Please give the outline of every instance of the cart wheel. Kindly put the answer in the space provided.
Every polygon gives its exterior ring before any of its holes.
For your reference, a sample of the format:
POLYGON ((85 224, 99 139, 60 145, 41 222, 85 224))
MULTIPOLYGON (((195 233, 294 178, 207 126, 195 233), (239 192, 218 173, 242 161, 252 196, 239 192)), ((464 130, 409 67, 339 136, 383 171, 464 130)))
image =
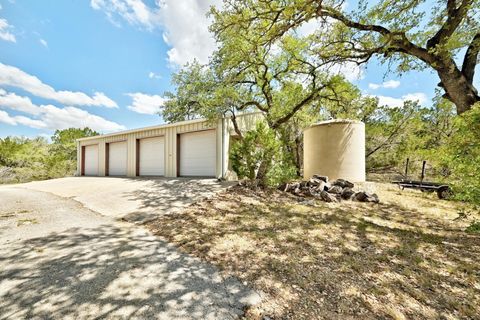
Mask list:
POLYGON ((446 199, 450 198, 453 194, 452 190, 447 186, 442 186, 437 190, 437 194, 439 199, 446 199))

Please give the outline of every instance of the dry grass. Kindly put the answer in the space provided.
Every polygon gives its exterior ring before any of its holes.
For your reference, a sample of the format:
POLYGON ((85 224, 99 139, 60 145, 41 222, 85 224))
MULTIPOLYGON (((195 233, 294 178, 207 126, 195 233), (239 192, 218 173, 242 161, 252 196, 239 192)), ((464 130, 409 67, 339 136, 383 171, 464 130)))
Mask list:
POLYGON ((148 225, 152 230, 188 252, 216 264, 227 273, 235 275, 264 293, 264 303, 247 311, 247 318, 260 319, 265 316, 282 319, 346 319, 350 318, 437 319, 480 319, 480 267, 477 260, 480 255, 480 235, 463 232, 475 216, 459 219, 459 211, 466 211, 455 202, 441 201, 431 195, 406 191, 401 193, 389 185, 369 184, 365 188, 376 189, 383 203, 377 205, 349 202, 337 204, 317 203, 315 207, 300 204, 295 197, 280 192, 260 193, 235 187, 208 200, 195 204, 183 212, 161 217, 148 225))
POLYGON ((17 226, 19 227, 25 225, 38 224, 38 221, 36 219, 32 218, 33 219, 18 219, 17 222, 17 226))

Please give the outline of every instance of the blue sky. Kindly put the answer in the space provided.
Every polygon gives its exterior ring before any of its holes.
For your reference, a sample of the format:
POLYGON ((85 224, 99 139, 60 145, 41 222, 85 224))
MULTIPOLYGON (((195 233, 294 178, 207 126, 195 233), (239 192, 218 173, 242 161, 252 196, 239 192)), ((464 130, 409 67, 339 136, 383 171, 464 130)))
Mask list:
MULTIPOLYGON (((89 126, 98 131, 107 132, 134 128, 162 123, 162 119, 154 113, 161 107, 163 93, 170 88, 170 74, 183 64, 195 58, 205 63, 215 46, 207 28, 209 22, 205 15, 210 4, 218 4, 219 0, 163 0, 160 5, 154 1, 124 0, 61 1, 55 0, 29 1, 0 0, 0 137, 11 135, 22 135, 32 137, 38 135, 49 136, 54 130, 74 126, 89 126)), ((409 73, 400 78, 394 74, 385 74, 386 68, 373 61, 364 71, 347 68, 346 75, 367 94, 378 95, 382 102, 393 105, 401 104, 402 100, 409 98, 418 99, 425 104, 430 104, 438 78, 431 71, 409 73)))

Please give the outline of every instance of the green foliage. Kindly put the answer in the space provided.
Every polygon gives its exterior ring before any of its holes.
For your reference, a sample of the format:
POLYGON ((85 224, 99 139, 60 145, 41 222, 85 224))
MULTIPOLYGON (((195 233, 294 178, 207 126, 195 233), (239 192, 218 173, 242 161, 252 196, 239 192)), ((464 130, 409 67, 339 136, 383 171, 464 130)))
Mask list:
POLYGON ((76 167, 76 139, 89 136, 97 135, 98 133, 88 128, 81 129, 73 128, 62 130, 57 130, 52 137, 52 143, 50 144, 43 138, 6 137, 0 140, 0 183, 9 183, 22 182, 60 177, 72 175, 75 171, 76 167))
POLYGON ((371 116, 364 119, 366 126, 366 145, 367 169, 370 170, 394 168, 402 165, 406 158, 414 160, 418 150, 423 148, 425 144, 423 140, 426 136, 422 133, 425 128, 425 123, 422 117, 427 110, 416 103, 407 100, 402 107, 397 107, 379 106, 371 116))
POLYGON ((219 47, 206 66, 193 62, 173 76, 174 92, 166 94, 169 99, 162 115, 168 122, 202 117, 213 120, 221 116, 231 116, 233 122, 238 113, 254 110, 262 112, 266 123, 247 133, 237 132, 239 139, 233 148, 234 169, 240 177, 262 180, 266 185, 302 173, 303 130, 314 122, 331 118, 359 119, 366 124, 367 169, 371 171, 389 170, 402 174, 405 159, 410 157, 413 171, 425 159, 428 163, 428 179, 452 181, 461 199, 477 202, 478 159, 474 144, 479 138, 467 128, 477 128, 472 113, 455 121, 455 106, 438 93, 433 107, 427 108, 408 100, 400 107, 381 106, 376 98, 365 95, 356 87, 337 74, 329 71, 338 67, 339 63, 367 63, 373 56, 396 68, 399 73, 414 69, 433 68, 442 80, 441 88, 456 105, 459 114, 470 108, 477 96, 471 80, 476 60, 478 17, 480 0, 464 0, 462 5, 454 1, 436 1, 432 12, 422 1, 411 0, 399 1, 387 0, 373 3, 363 0, 345 8, 343 0, 312 1, 300 0, 270 1, 247 0, 243 1, 226 1, 220 10, 212 8, 213 23, 211 27, 219 47), (304 34, 298 30, 308 22, 314 22, 317 27, 312 34, 304 34), (469 47, 463 60, 465 69, 460 71, 457 65, 458 52, 463 52, 469 47), (458 187, 465 183, 469 185, 467 194, 458 187), (462 82, 472 86, 459 87, 462 82))
MULTIPOLYGON (((230 116, 235 125, 235 117, 240 113, 251 111, 260 111, 263 115, 268 128, 273 131, 285 158, 280 162, 292 165, 297 175, 301 175, 302 139, 303 129, 312 123, 326 117, 324 104, 330 107, 330 114, 345 114, 347 109, 354 108, 359 113, 358 102, 371 99, 362 99, 360 91, 346 81, 342 76, 330 74, 321 66, 321 62, 310 57, 310 46, 307 40, 294 35, 285 36, 274 46, 262 46, 257 35, 243 25, 230 25, 228 28, 216 33, 220 46, 208 65, 203 66, 195 62, 186 66, 172 77, 175 91, 166 93, 168 100, 161 116, 168 121, 176 121, 201 117, 213 120, 221 116, 230 116)), ((270 174, 269 171, 278 168, 259 163, 249 163, 255 159, 248 159, 247 163, 252 167, 247 172, 236 172, 243 176, 263 180, 272 175, 279 176, 280 172, 270 174), (254 172, 256 177, 251 177, 254 172)), ((239 137, 243 139, 243 133, 236 130, 239 137)))
POLYGON ((54 134, 51 138, 52 142, 52 146, 51 151, 56 154, 62 155, 65 159, 72 160, 76 160, 76 140, 81 138, 99 135, 99 133, 87 127, 82 129, 76 128, 72 128, 61 130, 56 130, 54 134))
POLYGON ((440 161, 439 156, 440 152, 439 148, 444 145, 454 131, 453 124, 455 116, 454 106, 449 102, 437 96, 432 107, 423 107, 414 102, 406 101, 403 106, 394 108, 385 106, 378 106, 374 112, 363 119, 366 125, 366 138, 367 172, 383 172, 387 171, 394 172, 398 175, 403 173, 406 159, 410 158, 410 177, 415 179, 420 176, 422 159, 428 162, 427 171, 427 180, 446 180, 450 172, 445 162, 440 161))
POLYGON ((212 8, 211 13, 215 20, 211 29, 228 52, 236 49, 232 59, 237 59, 242 56, 243 51, 263 54, 263 50, 277 46, 307 49, 309 61, 320 65, 324 68, 335 67, 340 63, 366 63, 374 57, 399 73, 430 68, 438 74, 442 82, 440 86, 457 106, 457 110, 459 114, 469 109, 474 102, 480 100, 473 79, 480 41, 479 27, 480 0, 447 1, 443 0, 431 1, 406 0, 402 1, 390 0, 375 1, 361 0, 348 4, 343 0, 325 0, 321 1, 295 0, 274 1, 268 0, 248 0, 244 1, 226 1, 221 9, 212 8), (303 27, 307 24, 317 27, 312 32, 305 34, 303 27), (289 46, 293 42, 288 40, 293 35, 300 35, 295 45, 289 46), (468 48, 469 53, 461 57, 468 48))
POLYGON ((439 149, 436 157, 440 156, 442 162, 450 171, 450 178, 454 188, 455 194, 457 199, 471 202, 476 204, 480 204, 480 102, 470 110, 459 116, 454 119, 454 132, 439 149))
POLYGON ((233 169, 241 180, 245 178, 252 180, 259 179, 259 184, 266 186, 273 186, 279 183, 290 179, 295 176, 295 169, 291 162, 286 159, 281 151, 281 144, 274 131, 267 126, 264 122, 260 121, 256 125, 255 129, 247 131, 243 139, 233 144, 230 155, 233 169))
POLYGON ((232 146, 231 154, 232 168, 238 175, 240 179, 247 178, 251 180, 254 180, 261 164, 267 162, 270 166, 279 150, 279 144, 273 131, 269 130, 263 122, 258 122, 255 129, 247 131, 243 139, 232 146))
POLYGON ((45 161, 48 157, 48 142, 43 138, 37 138, 31 139, 20 137, 8 137, 4 139, 0 139, 0 182, 15 182, 45 179, 47 176, 46 172, 48 170, 45 164, 45 161))
POLYGON ((480 221, 475 221, 467 227, 465 231, 468 233, 480 233, 480 221))
POLYGON ((49 177, 58 177, 71 175, 75 172, 76 168, 77 149, 76 144, 76 139, 98 135, 98 133, 89 128, 85 128, 81 129, 77 128, 68 128, 70 129, 56 130, 51 139, 52 143, 49 149, 49 156, 46 160, 47 167, 49 168, 49 177))
POLYGON ((422 107, 407 101, 402 108, 387 108, 379 107, 371 118, 366 120, 367 171, 376 171, 393 170, 399 174, 403 172, 406 158, 410 158, 410 177, 417 179, 420 174, 422 160, 427 160, 427 180, 441 181, 452 185, 456 199, 480 205, 480 104, 475 105, 471 110, 459 116, 455 115, 454 106, 446 100, 436 97, 434 106, 429 108, 422 107))
POLYGON ((165 96, 167 100, 161 114, 164 119, 168 122, 175 122, 199 118, 205 118, 213 120, 227 111, 230 104, 228 102, 229 96, 227 88, 223 86, 221 81, 218 80, 213 70, 207 66, 200 65, 195 59, 194 61, 172 75, 172 85, 176 88, 176 92, 166 92, 165 96))

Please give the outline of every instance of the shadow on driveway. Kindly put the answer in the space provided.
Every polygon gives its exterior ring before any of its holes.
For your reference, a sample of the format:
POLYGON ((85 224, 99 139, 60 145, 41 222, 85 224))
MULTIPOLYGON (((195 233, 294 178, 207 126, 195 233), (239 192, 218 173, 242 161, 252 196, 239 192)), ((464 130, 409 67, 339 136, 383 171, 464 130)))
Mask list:
MULTIPOLYGON (((137 210, 126 215, 121 219, 132 222, 147 222, 156 218, 156 215, 170 213, 180 210, 193 203, 212 196, 230 186, 235 184, 235 182, 219 182, 213 179, 165 178, 143 180, 149 183, 142 188, 132 191, 124 192, 123 195, 128 201, 137 203, 137 210)), ((137 178, 130 180, 133 183, 137 183, 142 180, 137 178)))
POLYGON ((209 197, 233 184, 229 182, 219 182, 215 179, 165 178, 160 177, 142 178, 98 177, 68 177, 24 184, 14 185, 15 188, 47 192, 65 198, 71 198, 79 202, 89 209, 108 217, 133 222, 145 222, 155 218, 159 215, 178 210, 198 200, 209 197))
MULTIPOLYGON (((125 228, 115 225, 102 225, 94 228, 71 228, 61 233, 52 233, 46 236, 3 244, 0 248, 0 319, 39 318, 70 319, 126 318, 171 319, 227 319, 236 318, 247 304, 256 303, 260 297, 233 278, 223 279, 215 268, 197 259, 178 252, 173 246, 151 235, 143 228, 125 228)), ((145 201, 157 201, 146 196, 145 201)))

